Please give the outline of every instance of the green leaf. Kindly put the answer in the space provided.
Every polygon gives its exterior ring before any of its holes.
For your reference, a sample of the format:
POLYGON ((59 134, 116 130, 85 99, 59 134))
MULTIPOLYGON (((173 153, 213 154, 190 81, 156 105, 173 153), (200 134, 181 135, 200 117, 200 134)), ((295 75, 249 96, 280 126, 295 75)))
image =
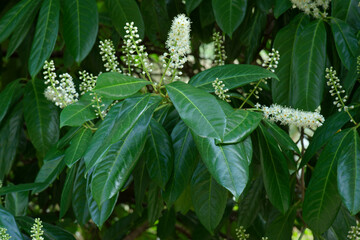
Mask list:
POLYGON ((194 207, 195 212, 200 221, 203 225, 209 232, 213 233, 214 229, 218 226, 223 216, 225 210, 227 199, 227 190, 217 183, 207 169, 203 163, 199 163, 193 175, 191 182, 191 196, 194 207))
POLYGON ((89 209, 87 202, 86 191, 86 179, 84 178, 84 174, 86 169, 84 160, 82 159, 79 163, 79 165, 77 169, 76 175, 73 186, 72 193, 72 208, 76 219, 81 226, 84 226, 86 222, 87 223, 90 218, 90 214, 89 209))
POLYGON ((215 90, 212 84, 217 77, 221 81, 225 84, 225 88, 230 89, 234 89, 259 80, 263 78, 271 78, 278 79, 278 77, 272 72, 258 66, 241 64, 242 65, 228 64, 230 65, 217 66, 204 71, 198 74, 191 78, 189 84, 195 87, 203 89, 209 92, 214 92, 215 90))
POLYGON ((18 3, 12 8, 8 11, 5 14, 0 20, 0 42, 2 42, 7 38, 10 36, 10 35, 19 24, 30 15, 34 14, 33 9, 37 8, 38 6, 41 1, 39 0, 23 0, 18 3))
POLYGON ((235 199, 238 199, 245 187, 248 181, 249 173, 248 161, 245 150, 242 143, 235 144, 231 145, 216 145, 214 139, 208 138, 203 138, 193 133, 192 134, 203 161, 206 166, 211 174, 218 183, 230 191, 234 195, 235 199))
POLYGON ((142 215, 143 208, 142 204, 145 196, 146 190, 150 183, 150 179, 148 175, 145 162, 141 159, 140 159, 137 164, 133 172, 134 186, 135 204, 136 204, 135 208, 135 212, 140 216, 142 215))
POLYGON ((43 183, 47 184, 34 189, 32 193, 38 193, 46 189, 50 184, 54 182, 58 175, 61 173, 65 166, 65 162, 63 161, 64 155, 64 153, 54 148, 48 152, 44 159, 44 163, 37 175, 35 181, 35 183, 43 183))
POLYGON ((202 1, 203 0, 187 0, 185 4, 186 11, 189 16, 190 14, 193 10, 199 6, 202 1))
POLYGON ((345 22, 339 19, 331 18, 331 27, 335 42, 336 49, 342 62, 347 69, 350 69, 353 64, 355 64, 355 58, 357 57, 359 50, 358 41, 356 37, 356 30, 354 29, 345 22))
POLYGON ((93 198, 91 190, 90 191, 91 186, 90 179, 92 178, 91 173, 90 175, 87 179, 86 188, 86 192, 87 202, 90 214, 93 221, 100 229, 104 223, 110 216, 113 211, 117 201, 119 193, 118 193, 110 199, 105 201, 100 205, 99 206, 93 198))
POLYGON ((295 42, 292 69, 293 75, 291 81, 291 105, 296 108, 299 108, 306 111, 313 111, 320 105, 323 95, 325 76, 326 48, 326 42, 327 36, 325 27, 322 20, 316 20, 306 26, 298 38, 295 42))
POLYGON ((340 154, 338 159, 337 172, 337 179, 338 189, 343 202, 346 207, 350 212, 353 215, 357 214, 360 210, 360 145, 360 139, 359 135, 356 130, 356 128, 352 128, 349 134, 342 139, 342 143, 344 146, 340 154))
POLYGON ((88 55, 94 44, 97 36, 98 30, 98 16, 97 5, 95 0, 63 0, 63 26, 64 30, 63 32, 65 43, 71 54, 76 62, 80 62, 88 55))
POLYGON ((24 99, 24 115, 27 128, 30 139, 32 143, 39 153, 44 156, 51 147, 55 145, 59 138, 59 117, 57 109, 55 105, 47 100, 44 95, 45 85, 42 80, 38 79, 31 79, 26 86, 25 90, 24 99))
POLYGON ((192 136, 191 134, 191 130, 187 127, 183 121, 179 121, 177 125, 174 128, 171 134, 172 143, 172 147, 174 150, 174 168, 173 175, 170 179, 169 183, 167 184, 165 192, 163 192, 163 196, 169 207, 179 198, 181 194, 189 183, 191 179, 192 175, 197 163, 199 154, 192 136))
POLYGON ((138 32, 141 39, 144 37, 144 32, 145 32, 143 19, 142 18, 141 13, 137 4, 135 0, 108 0, 106 1, 107 5, 108 10, 109 8, 111 18, 114 26, 117 31, 120 35, 120 36, 124 37, 125 33, 124 27, 126 23, 134 22, 134 25, 138 28, 138 32))
POLYGON ((187 126, 198 135, 204 137, 211 137, 221 141, 223 140, 224 132, 226 123, 224 113, 214 96, 200 89, 194 88, 193 86, 180 82, 174 82, 166 86, 169 96, 180 116, 187 126))
POLYGON ((227 116, 226 121, 226 126, 224 138, 223 143, 237 143, 243 140, 248 136, 256 129, 260 122, 262 118, 262 114, 261 114, 254 112, 247 111, 239 109, 235 109, 230 116, 227 116))
POLYGON ((75 136, 84 128, 80 127, 71 127, 64 136, 58 141, 57 146, 56 144, 57 149, 61 149, 60 150, 66 147, 74 137, 75 136))
POLYGON ((146 125, 149 123, 154 110, 159 103, 161 98, 157 96, 151 96, 150 93, 139 97, 129 98, 116 105, 111 108, 104 121, 99 126, 97 131, 93 136, 85 153, 84 157, 86 165, 87 171, 91 169, 97 163, 102 159, 113 143, 116 143, 125 137, 128 133, 132 131, 135 125, 139 122, 144 122, 145 117, 148 121, 146 125))
POLYGON ((332 0, 331 3, 331 16, 342 20, 346 22, 356 29, 360 29, 360 24, 359 20, 360 16, 360 13, 357 0, 332 0))
POLYGON ((142 152, 145 145, 146 136, 152 112, 148 112, 145 116, 145 113, 130 130, 128 134, 120 139, 117 143, 111 145, 111 146, 102 160, 97 163, 92 175, 91 186, 91 190, 95 201, 100 205, 115 195, 124 187, 142 152))
POLYGON ((13 215, 1 206, 0 207, 0 227, 6 228, 7 230, 7 232, 6 233, 10 235, 12 239, 22 240, 23 239, 22 234, 21 234, 14 217, 13 215))
POLYGON ((164 208, 163 200, 161 194, 160 188, 155 184, 151 182, 149 187, 148 194, 148 205, 147 209, 148 215, 148 220, 150 225, 154 225, 155 221, 158 220, 161 215, 161 213, 164 208))
POLYGON ((352 133, 350 129, 349 129, 337 134, 329 141, 319 157, 306 191, 303 206, 303 216, 305 221, 314 232, 318 233, 322 233, 328 229, 332 224, 337 214, 337 212, 341 204, 341 198, 338 192, 337 185, 337 162, 342 150, 348 143, 343 141, 345 137, 352 133))
POLYGON ((33 190, 33 189, 41 187, 45 185, 44 183, 26 183, 24 184, 12 185, 0 188, 0 195, 3 195, 11 193, 25 192, 26 191, 33 190))
POLYGON ((159 222, 157 228, 157 236, 161 239, 166 239, 171 238, 171 234, 172 236, 175 232, 176 216, 174 209, 174 208, 169 209, 169 208, 166 210, 165 210, 162 216, 159 220, 159 222))
POLYGON ((212 5, 212 1, 208 1, 203 1, 202 2, 199 7, 199 10, 201 27, 204 28, 209 25, 215 22, 215 17, 213 11, 212 5))
POLYGON ((35 34, 31 49, 30 55, 29 59, 28 64, 30 75, 34 78, 41 69, 44 64, 44 61, 49 58, 55 46, 56 41, 58 34, 59 25, 60 7, 60 0, 44 0, 39 13, 39 17, 37 22, 35 34))
MULTIPOLYGON (((304 28, 309 22, 309 16, 303 14, 299 14, 287 25, 279 31, 276 35, 274 42, 274 48, 279 51, 280 55, 281 55, 276 73, 280 81, 272 80, 272 95, 273 101, 279 104, 289 106, 291 102, 292 80, 295 73, 292 71, 294 63, 295 55, 295 46, 297 41, 304 28)), ((290 1, 286 1, 290 3, 290 1)))
POLYGON ((19 80, 15 80, 8 84, 2 92, 1 90, 0 97, 0 125, 1 123, 8 111, 10 107, 14 102, 16 100, 15 97, 17 92, 21 91, 21 89, 22 85, 19 82, 19 80))
POLYGON ((150 178, 160 187, 164 189, 171 175, 173 168, 174 154, 170 137, 162 125, 153 119, 152 119, 148 128, 147 138, 143 156, 146 162, 146 164, 150 178))
MULTIPOLYGON (((73 235, 62 228, 49 224, 45 222, 42 222, 43 227, 42 229, 44 233, 43 232, 43 237, 48 240, 75 240, 74 236, 73 235)), ((21 217, 16 217, 16 221, 20 228, 24 231, 29 235, 31 235, 32 234, 31 229, 34 224, 35 220, 34 219, 27 216, 23 216, 21 217)))
MULTIPOLYGON (((21 192, 14 192, 6 194, 5 203, 5 208, 15 216, 22 216, 26 215, 27 210, 28 206, 28 191, 23 191, 21 192)), ((13 185, 8 185, 11 186, 15 186, 13 185)))
POLYGON ((274 14, 275 18, 278 18, 292 6, 291 1, 285 0, 277 0, 275 1, 274 14))
POLYGON ((78 132, 76 136, 71 140, 71 146, 66 149, 64 159, 65 162, 68 167, 71 168, 71 166, 81 158, 86 150, 89 143, 92 135, 92 131, 91 130, 86 128, 82 128, 80 132, 78 132))
POLYGON ((135 94, 142 88, 147 85, 152 84, 148 81, 144 80, 114 72, 102 73, 98 78, 96 86, 94 89, 94 91, 104 97, 115 100, 120 100, 126 98, 135 94))
POLYGON ((239 26, 243 20, 245 16, 247 4, 247 0, 212 0, 212 4, 216 21, 222 31, 229 35, 231 37, 233 33, 239 26))
POLYGON ((291 239, 294 223, 297 211, 297 206, 296 204, 290 208, 284 215, 279 212, 276 212, 271 215, 270 214, 270 219, 268 225, 267 223, 266 232, 266 236, 270 239, 274 240, 278 240, 291 239))
POLYGON ((62 218, 66 213, 70 206, 72 202, 72 192, 75 178, 77 170, 77 166, 76 165, 74 166, 68 170, 68 174, 67 172, 65 183, 62 191, 60 205, 60 211, 59 218, 62 218))
POLYGON ((23 115, 22 113, 23 109, 22 102, 19 102, 14 108, 0 129, 0 180, 4 179, 4 178, 10 171, 14 162, 16 154, 20 139, 20 133, 22 128, 23 122, 23 115))
POLYGON ((324 234, 325 239, 338 240, 340 240, 347 239, 348 233, 351 229, 351 226, 356 226, 356 219, 355 217, 350 215, 350 214, 344 206, 342 206, 339 210, 337 215, 332 225, 324 234))
POLYGON ((287 162, 284 156, 280 151, 277 145, 269 138, 268 134, 264 128, 260 124, 260 131, 262 135, 259 139, 260 157, 264 183, 265 188, 270 201, 278 210, 284 214, 289 208, 290 202, 290 184, 289 186, 290 179, 289 172, 287 168, 287 162))

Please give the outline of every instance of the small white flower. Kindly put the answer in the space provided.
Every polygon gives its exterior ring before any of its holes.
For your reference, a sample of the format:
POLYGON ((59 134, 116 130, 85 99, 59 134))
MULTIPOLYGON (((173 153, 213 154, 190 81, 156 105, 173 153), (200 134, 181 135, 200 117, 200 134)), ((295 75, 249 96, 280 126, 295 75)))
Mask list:
POLYGON ((0 240, 8 240, 12 237, 8 234, 7 233, 7 229, 5 228, 0 227, 0 240))
POLYGON ((121 71, 119 67, 119 63, 115 54, 116 52, 113 44, 111 40, 106 39, 106 40, 100 42, 99 49, 100 47, 100 54, 102 57, 102 61, 104 62, 104 66, 108 72, 117 72, 121 73, 121 71))
POLYGON ((213 37, 215 53, 214 65, 224 65, 225 63, 226 58, 227 58, 224 45, 225 38, 224 34, 222 37, 219 32, 215 32, 213 33, 213 37))
POLYGON ((43 240, 45 239, 41 236, 45 233, 44 232, 42 229, 43 228, 42 221, 41 222, 40 218, 36 218, 34 223, 31 229, 31 231, 32 235, 31 233, 32 240, 43 240))
POLYGON ((223 81, 219 81, 219 80, 217 77, 212 84, 215 90, 215 94, 222 100, 226 101, 227 102, 231 102, 230 97, 230 95, 227 95, 226 92, 228 92, 229 89, 225 89, 225 84, 223 84, 223 81))

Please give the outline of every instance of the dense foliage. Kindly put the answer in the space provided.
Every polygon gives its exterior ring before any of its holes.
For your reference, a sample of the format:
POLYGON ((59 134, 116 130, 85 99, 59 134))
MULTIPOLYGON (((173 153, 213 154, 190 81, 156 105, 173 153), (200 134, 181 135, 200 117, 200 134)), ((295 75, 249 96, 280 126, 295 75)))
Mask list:
POLYGON ((316 239, 355 239, 360 229, 357 222, 360 205, 360 79, 359 41, 360 37, 360 4, 355 0, 76 0, 10 0, 0 6, 0 39, 2 56, 0 70, 0 182, 0 239, 188 239, 290 239, 296 231, 302 237, 309 228, 316 239))

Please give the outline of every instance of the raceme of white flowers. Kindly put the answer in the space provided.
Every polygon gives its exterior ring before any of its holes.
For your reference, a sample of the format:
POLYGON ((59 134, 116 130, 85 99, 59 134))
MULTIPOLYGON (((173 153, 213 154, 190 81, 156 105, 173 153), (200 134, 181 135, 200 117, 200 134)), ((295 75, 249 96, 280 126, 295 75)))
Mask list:
POLYGON ((166 42, 166 47, 170 53, 165 53, 163 56, 163 65, 165 69, 165 75, 173 78, 170 80, 176 80, 180 79, 179 75, 182 75, 182 72, 177 70, 182 69, 184 64, 187 62, 187 54, 191 53, 190 38, 190 19, 183 14, 180 14, 174 18, 172 22, 171 28, 169 32, 167 41, 166 42))
POLYGON ((32 240, 43 240, 45 239, 41 236, 45 233, 44 232, 42 229, 43 228, 42 221, 41 222, 40 218, 36 218, 34 223, 31 229, 31 234, 32 240))
POLYGON ((58 77, 60 77, 60 81, 56 79, 56 76, 54 63, 51 59, 51 62, 45 61, 44 67, 43 67, 45 71, 43 72, 45 81, 45 85, 46 84, 50 85, 46 89, 44 93, 45 97, 49 100, 55 103, 56 106, 63 108, 68 105, 74 102, 78 101, 78 93, 76 92, 74 84, 71 76, 67 73, 62 74, 58 77))
POLYGON ((100 46, 99 44, 100 50, 100 55, 102 56, 102 60, 104 63, 104 67, 105 67, 107 72, 117 72, 121 73, 121 71, 119 67, 119 62, 118 62, 115 54, 116 52, 113 44, 111 40, 107 40, 107 39, 103 41, 100 41, 100 46))
POLYGON ((326 17, 327 15, 326 10, 328 9, 330 2, 330 0, 291 0, 292 4, 293 4, 293 8, 297 8, 306 13, 307 15, 311 15, 316 18, 326 17), (323 12, 321 12, 320 8, 321 8, 325 11, 323 12))
POLYGON ((322 126, 322 125, 325 120, 321 114, 317 112, 312 112, 304 111, 287 107, 284 107, 273 103, 270 107, 264 106, 259 105, 261 104, 256 104, 256 107, 259 108, 261 107, 264 117, 274 122, 279 122, 283 125, 294 125, 298 127, 302 127, 315 128, 322 126))
POLYGON ((227 58, 224 45, 225 38, 224 34, 222 37, 219 32, 215 32, 213 33, 213 37, 215 53, 214 65, 224 65, 225 63, 226 58, 227 58))
POLYGON ((216 79, 212 84, 215 90, 215 94, 222 100, 226 101, 227 102, 231 102, 230 97, 230 95, 227 95, 226 92, 228 92, 229 89, 224 89, 225 85, 222 81, 217 78, 216 79))
POLYGON ((249 239, 250 235, 246 233, 246 229, 242 226, 239 227, 235 229, 236 235, 236 236, 238 239, 239 240, 245 240, 249 239))
POLYGON ((333 101, 333 104, 337 107, 339 112, 343 110, 348 111, 350 109, 354 108, 354 106, 349 106, 351 107, 346 106, 345 104, 348 99, 348 98, 347 94, 342 97, 342 94, 345 94, 345 90, 341 86, 339 78, 336 75, 336 70, 333 69, 333 67, 329 67, 331 68, 326 68, 326 76, 324 76, 328 79, 327 84, 330 88, 329 93, 330 91, 331 96, 335 96, 335 101, 333 101))
POLYGON ((12 237, 8 234, 7 233, 7 229, 5 228, 0 227, 0 240, 8 240, 12 237))
POLYGON ((348 232, 347 238, 350 240, 356 240, 360 239, 360 227, 359 223, 355 226, 351 226, 351 228, 348 232))

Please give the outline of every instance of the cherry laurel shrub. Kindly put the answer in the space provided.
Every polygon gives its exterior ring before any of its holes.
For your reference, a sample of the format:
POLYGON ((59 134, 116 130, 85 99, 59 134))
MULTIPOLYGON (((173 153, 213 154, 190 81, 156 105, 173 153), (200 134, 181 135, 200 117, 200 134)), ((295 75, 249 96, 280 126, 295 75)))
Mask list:
POLYGON ((279 0, 187 1, 83 0, 23 0, 4 7, 0 23, 0 42, 7 55, 3 60, 3 70, 28 58, 29 77, 8 81, 9 76, 22 74, 23 70, 11 73, 1 70, 0 97, 0 239, 239 239, 282 240, 311 232, 315 239, 358 239, 360 234, 358 215, 360 208, 360 90, 359 86, 360 62, 359 52, 360 8, 356 0, 279 0))

